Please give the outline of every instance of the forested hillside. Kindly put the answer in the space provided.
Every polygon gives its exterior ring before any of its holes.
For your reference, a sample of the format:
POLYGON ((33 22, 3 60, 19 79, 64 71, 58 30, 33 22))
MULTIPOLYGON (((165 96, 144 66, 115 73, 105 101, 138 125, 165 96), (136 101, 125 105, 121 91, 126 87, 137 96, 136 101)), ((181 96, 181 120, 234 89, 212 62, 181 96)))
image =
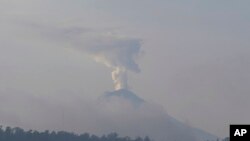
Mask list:
POLYGON ((88 133, 86 133, 79 135, 76 134, 63 131, 56 132, 54 131, 51 132, 47 130, 43 132, 34 131, 32 130, 26 131, 18 127, 13 128, 9 127, 3 128, 1 125, 0 127, 0 141, 152 141, 147 137, 144 138, 138 137, 134 139, 133 139, 129 137, 119 137, 117 133, 113 133, 106 135, 104 135, 100 137, 95 135, 91 135, 88 133))
MULTIPOLYGON (((34 130, 30 130, 26 131, 24 129, 17 127, 13 128, 9 127, 3 128, 1 125, 0 128, 0 141, 154 141, 147 137, 143 137, 145 138, 139 137, 135 138, 125 137, 119 137, 117 133, 111 133, 107 135, 104 135, 100 137, 95 135, 92 135, 88 133, 80 134, 80 135, 63 131, 58 131, 58 132, 46 130, 47 131, 39 132, 34 130)), ((220 140, 223 141, 229 141, 229 140, 228 136, 227 138, 220 140)), ((220 139, 216 140, 219 141, 219 140, 220 139)))

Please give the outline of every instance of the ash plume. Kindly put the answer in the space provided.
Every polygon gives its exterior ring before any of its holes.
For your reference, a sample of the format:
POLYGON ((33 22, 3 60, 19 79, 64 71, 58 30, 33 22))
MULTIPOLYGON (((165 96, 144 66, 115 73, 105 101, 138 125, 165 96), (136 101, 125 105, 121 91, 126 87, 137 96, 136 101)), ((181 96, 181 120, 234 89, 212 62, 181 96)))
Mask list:
POLYGON ((40 33, 41 33, 43 37, 47 37, 49 40, 53 39, 53 41, 66 42, 70 44, 70 48, 72 48, 87 54, 91 56, 95 61, 103 64, 108 67, 112 69, 111 76, 114 83, 115 90, 124 89, 128 89, 127 75, 128 71, 137 73, 140 72, 139 66, 136 62, 136 60, 141 51, 141 40, 136 38, 131 38, 123 36, 117 35, 109 31, 105 32, 79 27, 72 27, 64 28, 45 26, 35 24, 31 24, 33 28, 40 29, 40 33))
POLYGON ((136 59, 140 53, 141 44, 139 39, 136 39, 124 37, 120 37, 112 35, 99 35, 84 41, 83 42, 82 46, 78 46, 78 48, 82 48, 95 59, 96 62, 99 62, 103 64, 112 69, 111 75, 114 83, 115 90, 123 89, 127 89, 128 87, 128 83, 127 72, 129 71, 138 73, 140 70, 138 64, 136 63, 136 59))

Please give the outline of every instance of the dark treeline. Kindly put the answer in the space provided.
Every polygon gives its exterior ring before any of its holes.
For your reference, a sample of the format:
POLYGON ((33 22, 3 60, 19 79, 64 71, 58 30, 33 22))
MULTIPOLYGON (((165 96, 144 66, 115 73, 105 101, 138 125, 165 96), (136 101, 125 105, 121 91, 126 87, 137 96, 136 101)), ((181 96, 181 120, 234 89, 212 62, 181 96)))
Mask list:
POLYGON ((147 137, 143 138, 139 137, 132 139, 129 137, 119 137, 117 133, 113 133, 99 137, 95 135, 91 135, 88 133, 86 133, 79 135, 76 134, 63 131, 59 131, 57 132, 53 131, 51 132, 47 130, 43 132, 34 131, 32 130, 26 131, 21 128, 17 127, 13 128, 9 127, 3 128, 1 125, 0 127, 0 141, 152 141, 147 137))
MULTIPOLYGON (((226 138, 220 140, 220 139, 215 140, 217 141, 230 141, 228 136, 227 138, 226 136, 226 138)), ((206 140, 209 141, 211 140, 206 140)), ((213 140, 212 139, 212 141, 213 141, 213 140)))
POLYGON ((221 141, 230 141, 229 137, 226 137, 226 138, 221 141))
MULTIPOLYGON (((33 130, 25 131, 24 129, 17 127, 13 128, 9 127, 3 128, 1 125, 0 127, 0 141, 153 141, 148 137, 143 138, 139 137, 133 139, 129 137, 119 137, 117 133, 113 133, 106 135, 104 135, 100 137, 95 135, 91 135, 88 133, 86 133, 79 135, 76 134, 63 131, 59 131, 57 132, 53 131, 51 132, 48 130, 41 132, 40 132, 33 130)), ((223 141, 229 141, 229 140, 228 136, 227 138, 220 140, 223 141)), ((217 141, 220 141, 218 138, 217 141)))

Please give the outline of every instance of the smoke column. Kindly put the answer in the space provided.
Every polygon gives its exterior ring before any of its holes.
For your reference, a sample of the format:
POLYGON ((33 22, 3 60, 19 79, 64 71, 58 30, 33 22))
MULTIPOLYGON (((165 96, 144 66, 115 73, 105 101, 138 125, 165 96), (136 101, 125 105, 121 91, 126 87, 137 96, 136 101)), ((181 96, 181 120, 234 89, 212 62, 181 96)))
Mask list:
POLYGON ((115 35, 114 33, 108 32, 99 32, 94 30, 78 27, 58 28, 47 26, 43 26, 35 24, 32 24, 32 27, 36 28, 41 29, 41 34, 46 37, 50 40, 61 42, 67 42, 71 45, 69 47, 88 54, 89 55, 98 62, 103 64, 112 69, 111 75, 114 83, 115 90, 124 89, 128 88, 127 79, 127 72, 129 71, 138 73, 140 70, 138 65, 136 61, 140 52, 141 44, 141 40, 139 39, 115 35))
POLYGON ((136 39, 127 38, 123 37, 118 37, 109 35, 107 36, 99 36, 94 38, 89 41, 87 41, 87 46, 86 50, 96 61, 101 63, 112 69, 111 75, 114 83, 115 90, 123 89, 127 89, 128 87, 127 80, 128 80, 127 76, 127 72, 129 71, 134 72, 140 72, 139 66, 138 65, 135 60, 138 56, 140 52, 141 45, 140 40, 136 39))
POLYGON ((126 89, 128 88, 127 79, 127 73, 125 69, 122 69, 118 67, 115 67, 112 72, 111 75, 112 73, 112 79, 114 83, 115 90, 118 90, 123 88, 126 89))

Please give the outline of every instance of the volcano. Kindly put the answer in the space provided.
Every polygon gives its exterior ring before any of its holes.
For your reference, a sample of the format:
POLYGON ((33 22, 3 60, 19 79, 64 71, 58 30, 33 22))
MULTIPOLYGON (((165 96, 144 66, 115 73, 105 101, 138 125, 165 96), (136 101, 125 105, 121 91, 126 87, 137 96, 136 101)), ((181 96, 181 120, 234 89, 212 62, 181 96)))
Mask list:
POLYGON ((115 98, 115 97, 118 98, 123 99, 131 103, 131 104, 139 106, 141 104, 145 102, 142 98, 139 97, 131 91, 127 89, 122 89, 118 90, 110 92, 106 92, 104 95, 104 96, 106 99, 115 98))
POLYGON ((161 106, 150 103, 139 97, 131 91, 127 89, 116 90, 111 92, 107 92, 100 98, 106 102, 108 106, 106 110, 111 108, 109 107, 115 108, 110 113, 107 118, 107 124, 110 119, 116 119, 109 122, 112 126, 114 131, 118 131, 119 134, 132 136, 135 135, 145 136, 147 135, 158 141, 163 140, 167 140, 190 141, 200 141, 207 140, 216 141, 217 137, 200 129, 194 128, 184 123, 169 115, 161 106), (124 106, 124 102, 129 105, 124 106))

